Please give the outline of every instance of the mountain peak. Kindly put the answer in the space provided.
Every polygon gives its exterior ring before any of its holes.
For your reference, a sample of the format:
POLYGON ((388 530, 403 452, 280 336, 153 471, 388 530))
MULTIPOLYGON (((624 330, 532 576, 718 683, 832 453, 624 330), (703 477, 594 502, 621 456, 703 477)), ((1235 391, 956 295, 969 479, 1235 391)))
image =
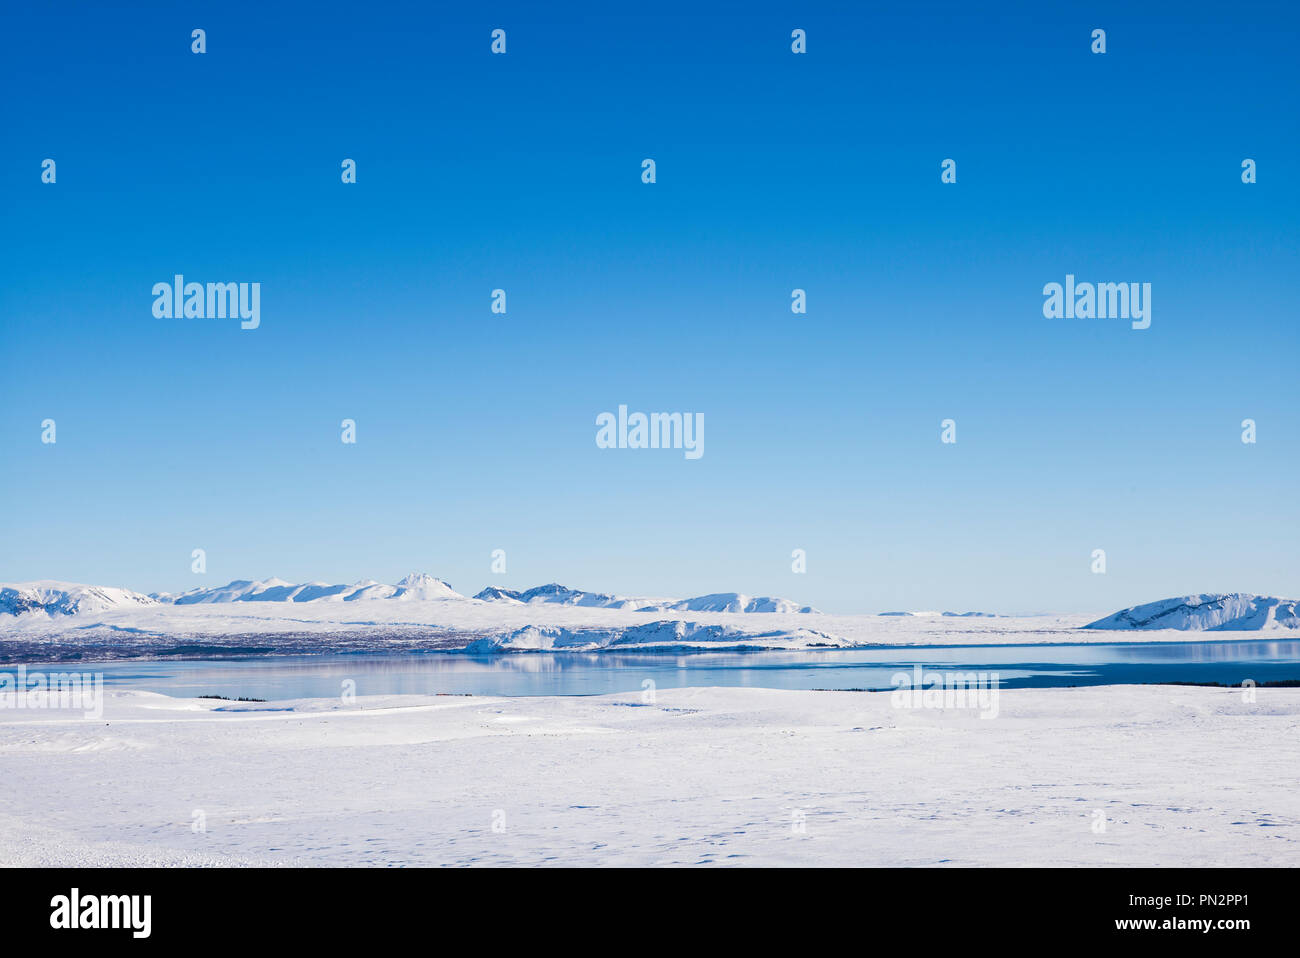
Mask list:
POLYGON ((439 584, 446 585, 445 581, 422 572, 414 572, 409 574, 397 582, 396 585, 403 588, 425 588, 439 584))

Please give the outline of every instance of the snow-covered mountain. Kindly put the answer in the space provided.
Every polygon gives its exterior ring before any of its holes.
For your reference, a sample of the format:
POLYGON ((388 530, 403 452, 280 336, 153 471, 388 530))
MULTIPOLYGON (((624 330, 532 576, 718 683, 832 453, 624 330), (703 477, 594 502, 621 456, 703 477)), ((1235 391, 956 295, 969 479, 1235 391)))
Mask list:
POLYGON ((646 601, 600 593, 593 593, 573 589, 553 583, 521 591, 490 587, 483 590, 473 597, 480 600, 520 604, 543 603, 598 608, 627 609, 638 609, 646 601))
POLYGON ((51 615, 69 615, 100 612, 114 609, 158 605, 154 598, 125 589, 85 585, 47 580, 34 582, 11 584, 0 584, 0 614, 20 615, 29 612, 44 612, 51 615))
POLYGON ((340 601, 353 601, 369 599, 393 599, 410 601, 434 599, 464 599, 444 581, 423 573, 412 573, 393 586, 367 579, 350 585, 333 585, 321 582, 295 584, 276 578, 264 580, 236 580, 223 586, 208 588, 198 588, 177 594, 158 594, 154 597, 159 601, 182 605, 204 603, 247 602, 308 602, 321 600, 340 601))
POLYGON ((1122 630, 1172 629, 1194 631, 1240 631, 1285 629, 1300 629, 1300 601, 1237 593, 1233 594, 1205 594, 1166 599, 1126 609, 1084 626, 1089 629, 1122 630))
POLYGON ((520 592, 493 587, 487 587, 474 596, 476 600, 499 602, 511 604, 523 604, 520 592))
POLYGON ((515 591, 490 586, 473 597, 480 600, 516 604, 546 603, 598 608, 623 609, 650 612, 681 611, 706 612, 731 612, 816 613, 815 609, 783 599, 770 597, 752 597, 738 593, 719 593, 680 600, 636 598, 586 592, 553 583, 523 591, 515 591))
MULTIPOLYGON (((122 589, 54 582, 39 582, 0 586, 0 613, 16 615, 36 611, 58 614, 92 613, 133 606, 173 605, 178 606, 257 602, 274 603, 347 603, 368 600, 418 601, 437 600, 469 600, 442 580, 424 573, 414 573, 391 585, 369 580, 348 584, 331 584, 324 582, 292 583, 282 579, 236 580, 216 587, 201 587, 178 593, 158 593, 148 596, 122 589)), ((658 612, 815 613, 815 609, 780 598, 747 596, 739 593, 719 593, 680 600, 627 597, 579 590, 552 583, 521 591, 489 586, 473 597, 479 601, 516 606, 541 604, 628 611, 658 612)))
POLYGON ((801 606, 787 599, 764 596, 754 597, 732 592, 712 594, 644 608, 644 611, 740 612, 747 613, 816 613, 817 610, 809 606, 801 606))

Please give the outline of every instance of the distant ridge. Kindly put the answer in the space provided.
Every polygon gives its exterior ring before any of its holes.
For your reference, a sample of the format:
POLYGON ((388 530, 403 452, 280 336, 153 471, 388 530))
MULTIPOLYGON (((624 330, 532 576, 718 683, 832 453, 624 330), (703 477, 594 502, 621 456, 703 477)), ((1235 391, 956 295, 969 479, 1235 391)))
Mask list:
POLYGON ((525 604, 540 602, 587 607, 633 609, 641 607, 637 600, 619 597, 607 594, 586 592, 569 588, 555 582, 521 591, 488 587, 473 597, 483 601, 500 601, 525 604))
MULTIPOLYGON (((38 611, 51 615, 71 615, 138 606, 215 604, 259 602, 268 603, 320 603, 374 601, 404 602, 438 600, 471 602, 445 581, 424 573, 413 573, 390 585, 367 579, 351 584, 331 584, 323 582, 293 583, 274 577, 262 580, 234 580, 223 585, 200 587, 178 593, 141 594, 125 589, 49 581, 0 585, 0 614, 20 615, 38 611)), ((555 582, 521 591, 490 587, 479 592, 473 599, 485 602, 521 605, 540 603, 621 610, 646 611, 817 613, 814 608, 778 598, 749 596, 738 593, 718 593, 681 600, 625 597, 571 589, 555 582)))
POLYGON ((412 573, 392 586, 367 579, 351 585, 332 585, 321 582, 295 584, 276 578, 264 580, 235 580, 223 586, 193 589, 179 594, 159 593, 152 597, 158 601, 177 605, 234 602, 280 602, 355 601, 369 599, 424 600, 431 599, 461 599, 465 598, 444 581, 423 573, 412 573))
POLYGON ((1191 631, 1257 631, 1279 629, 1300 629, 1300 601, 1240 593, 1230 594, 1203 594, 1162 600, 1128 608, 1082 627, 1088 629, 1121 630, 1144 630, 1171 629, 1191 631))
POLYGON ((879 613, 882 616, 917 617, 932 617, 936 616, 969 618, 973 617, 984 618, 1000 618, 1005 616, 993 613, 975 611, 959 612, 946 611, 942 612, 924 611, 892 611, 879 613))
POLYGON ((552 583, 524 591, 516 591, 490 587, 477 594, 474 598, 485 601, 527 604, 540 602, 589 607, 624 609, 651 612, 678 611, 708 612, 781 613, 799 613, 816 614, 817 610, 809 606, 802 606, 785 599, 769 597, 752 597, 739 593, 717 593, 680 600, 629 598, 600 593, 589 593, 552 583))

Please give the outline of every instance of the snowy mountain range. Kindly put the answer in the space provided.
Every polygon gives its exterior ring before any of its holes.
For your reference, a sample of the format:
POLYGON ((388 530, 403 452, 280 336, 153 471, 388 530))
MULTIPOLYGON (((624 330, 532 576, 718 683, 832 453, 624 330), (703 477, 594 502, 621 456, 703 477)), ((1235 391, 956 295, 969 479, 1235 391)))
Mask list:
POLYGON ((176 594, 160 593, 153 596, 157 600, 179 605, 204 603, 243 602, 259 601, 272 602, 352 601, 372 599, 392 599, 406 601, 437 599, 461 599, 465 598, 444 581, 423 573, 412 573, 393 585, 379 583, 374 580, 365 580, 349 585, 333 585, 321 582, 295 584, 276 578, 264 580, 237 580, 223 586, 208 588, 199 588, 176 594))
MULTIPOLYGON (((436 577, 416 572, 391 585, 368 580, 342 586, 319 582, 296 584, 279 579, 237 580, 221 586, 147 595, 125 589, 52 581, 0 585, 0 613, 33 623, 32 613, 43 613, 40 622, 71 616, 107 616, 122 627, 134 627, 145 620, 162 629, 186 608, 249 603, 273 603, 265 612, 245 606, 263 629, 270 620, 301 624, 308 619, 357 623, 467 623, 464 628, 501 630, 508 623, 576 628, 572 622, 556 623, 556 614, 571 617, 579 610, 591 610, 590 615, 655 613, 672 620, 684 614, 738 613, 817 614, 817 610, 785 599, 736 593, 717 593, 685 599, 640 598, 577 590, 553 583, 521 591, 489 587, 470 599, 436 577), (359 616, 345 610, 365 608, 359 616)), ((1211 631, 1300 630, 1300 601, 1237 593, 1192 595, 1135 606, 1081 626, 1086 629, 1122 631, 1141 630, 1211 631)), ((503 644, 508 647, 587 645, 593 641, 592 635, 519 632, 503 644)), ((882 616, 922 622, 949 619, 1012 621, 989 613, 882 612, 882 616)), ((629 621, 619 628, 641 629, 629 621)), ((823 641, 810 632, 808 642, 823 641)), ((884 617, 857 617, 882 622, 884 617)))
MULTIPOLYGON (((124 589, 50 581, 0 585, 0 614, 19 615, 30 612, 44 612, 50 615, 73 615, 140 606, 213 604, 243 602, 298 603, 349 602, 376 600, 403 602, 438 600, 474 601, 455 591, 446 581, 423 573, 412 573, 393 585, 367 580, 348 585, 315 582, 296 584, 277 578, 262 580, 236 580, 222 586, 197 588, 183 592, 146 595, 124 589)), ((514 605, 548 604, 650 612, 662 611, 812 613, 818 610, 780 598, 747 596, 739 593, 719 593, 682 600, 633 598, 575 590, 554 583, 522 591, 487 588, 474 597, 476 601, 514 605)))
POLYGON ((1122 610, 1112 615, 1083 626, 1089 629, 1116 630, 1144 630, 1171 629, 1193 631, 1246 631, 1279 629, 1300 629, 1300 601, 1245 594, 1230 594, 1203 594, 1162 600, 1122 610))
POLYGON ((916 617, 930 617, 935 616, 965 618, 998 618, 1003 617, 996 613, 981 612, 977 611, 959 612, 945 611, 941 612, 933 611, 893 611, 878 613, 883 616, 916 617))
POLYGON ((762 613, 817 613, 816 609, 779 598, 767 597, 752 597, 739 593, 719 593, 680 600, 626 598, 606 594, 582 592, 553 583, 520 592, 492 587, 483 590, 474 597, 479 600, 522 604, 545 603, 654 612, 673 611, 762 613))

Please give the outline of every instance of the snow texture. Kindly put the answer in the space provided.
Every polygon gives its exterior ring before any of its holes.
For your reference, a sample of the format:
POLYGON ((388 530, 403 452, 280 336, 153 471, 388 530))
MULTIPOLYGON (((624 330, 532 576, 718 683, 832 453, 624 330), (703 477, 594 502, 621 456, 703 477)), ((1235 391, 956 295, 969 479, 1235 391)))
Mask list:
POLYGON ((687 688, 642 695, 505 698, 400 696, 262 703, 180 699, 136 691, 109 693, 102 718, 84 721, 78 713, 0 711, 0 773, 7 785, 0 815, 0 865, 82 867, 94 865, 432 865, 1219 866, 1263 867, 1300 865, 1300 794, 1277 760, 1292 753, 1300 717, 1300 690, 1260 688, 1249 703, 1238 689, 1114 686, 1002 692, 999 717, 985 721, 969 710, 897 709, 888 693, 778 691, 753 688, 687 688))

